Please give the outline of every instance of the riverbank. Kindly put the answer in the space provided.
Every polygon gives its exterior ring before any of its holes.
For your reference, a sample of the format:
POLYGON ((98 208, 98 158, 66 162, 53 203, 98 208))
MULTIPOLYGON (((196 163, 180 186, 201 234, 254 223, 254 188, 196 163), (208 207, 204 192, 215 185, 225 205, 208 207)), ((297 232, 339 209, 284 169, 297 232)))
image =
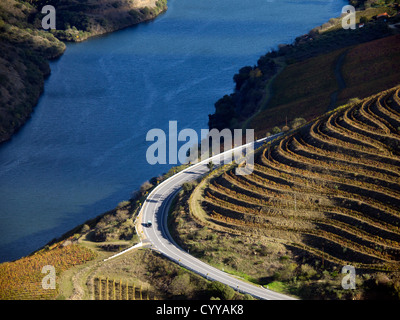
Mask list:
POLYGON ((362 98, 394 86, 398 83, 396 58, 392 56, 398 50, 394 38, 386 43, 378 42, 379 39, 388 38, 399 33, 399 29, 394 27, 400 18, 398 5, 391 4, 367 5, 368 1, 359 1, 356 13, 356 29, 342 29, 341 18, 332 18, 321 26, 313 28, 306 34, 298 36, 293 43, 280 45, 260 58, 256 65, 243 67, 233 78, 236 85, 233 93, 226 95, 215 103, 215 112, 209 115, 209 129, 240 128, 254 129, 256 137, 262 138, 266 134, 276 133, 290 126, 296 119, 309 120, 325 112, 327 108, 331 109, 345 103, 352 97, 362 98), (347 67, 357 65, 358 70, 376 68, 381 60, 392 60, 392 65, 379 78, 386 77, 388 81, 383 81, 374 88, 371 81, 354 81, 355 75, 347 73, 347 67), (376 58, 366 63, 364 57, 366 53, 371 54, 371 48, 375 53, 376 58), (362 44, 372 43, 376 40, 376 45, 369 45, 369 51, 362 51, 362 44), (346 53, 358 46, 357 55, 346 55, 346 53), (347 75, 346 79, 337 79, 342 70, 347 75), (392 46, 390 52, 383 51, 380 46, 392 46), (352 84, 345 90, 344 80, 352 84))
POLYGON ((81 42, 93 37, 123 29, 143 22, 150 21, 167 10, 167 0, 137 0, 129 3, 121 0, 113 1, 109 0, 103 1, 91 0, 83 4, 67 1, 63 2, 56 0, 43 2, 39 0, 31 4, 25 1, 5 0, 0 5, 0 143, 7 141, 23 126, 30 117, 44 89, 44 81, 50 74, 49 60, 57 59, 63 54, 66 48, 64 42, 81 42), (45 4, 53 5, 56 9, 56 30, 44 31, 41 26, 41 20, 44 16, 40 11, 45 4))

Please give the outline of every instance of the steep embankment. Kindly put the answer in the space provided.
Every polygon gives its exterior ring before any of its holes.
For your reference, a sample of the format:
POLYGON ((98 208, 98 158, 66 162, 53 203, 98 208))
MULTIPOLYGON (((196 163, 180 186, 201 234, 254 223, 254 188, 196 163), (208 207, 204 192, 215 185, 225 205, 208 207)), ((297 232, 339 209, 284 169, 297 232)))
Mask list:
POLYGON ((362 98, 394 86, 399 82, 399 38, 395 36, 400 31, 393 25, 400 20, 399 7, 384 4, 381 6, 367 9, 363 8, 357 12, 357 29, 344 30, 341 26, 341 19, 332 19, 321 27, 315 28, 305 35, 300 36, 291 44, 279 46, 278 50, 273 50, 260 58, 254 67, 242 67, 234 77, 235 90, 232 94, 226 95, 215 103, 215 113, 209 116, 209 127, 218 129, 247 127, 255 129, 256 136, 260 138, 267 133, 282 129, 297 118, 304 118, 308 120, 346 102, 351 98, 357 97, 362 98), (383 12, 389 12, 391 17, 386 19, 378 19, 377 16, 383 12), (365 24, 360 27, 361 20, 365 24))
POLYGON ((167 9, 166 0, 137 0, 133 1, 113 0, 92 0, 84 1, 60 0, 45 0, 28 1, 5 0, 0 3, 0 143, 9 139, 29 118, 44 88, 44 80, 50 73, 48 60, 57 58, 64 52, 65 48, 63 41, 82 41, 90 37, 110 32, 152 19, 167 9), (53 5, 56 10, 56 30, 44 31, 41 25, 43 15, 40 9, 45 5, 53 5))
MULTIPOLYGON (((167 9, 167 0, 136 0, 132 1, 116 0, 87 0, 83 1, 65 0, 37 0, 33 2, 36 8, 41 8, 46 5, 53 5, 57 11, 56 30, 52 32, 58 39, 69 41, 83 41, 90 37, 112 32, 121 29, 146 21, 153 19, 159 14, 167 9)), ((40 28, 42 16, 42 14, 38 14, 31 18, 36 28, 40 28)))
POLYGON ((302 256, 310 256, 329 264, 342 266, 348 264, 354 265, 357 269, 391 271, 400 271, 400 265, 400 86, 365 99, 358 103, 341 107, 267 145, 258 153, 253 174, 239 177, 229 170, 213 180, 204 192, 202 207, 207 213, 208 220, 229 230, 239 230, 249 235, 255 234, 280 241, 302 252, 302 256))

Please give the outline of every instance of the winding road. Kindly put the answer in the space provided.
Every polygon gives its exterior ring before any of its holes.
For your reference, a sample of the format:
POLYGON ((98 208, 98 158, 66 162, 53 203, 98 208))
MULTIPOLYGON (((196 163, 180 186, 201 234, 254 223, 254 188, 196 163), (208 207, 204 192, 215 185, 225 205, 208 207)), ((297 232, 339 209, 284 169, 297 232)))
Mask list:
POLYGON ((198 259, 192 256, 181 248, 173 239, 168 231, 167 220, 169 209, 172 201, 175 195, 181 188, 182 184, 197 179, 210 171, 207 165, 209 161, 213 161, 215 167, 222 165, 227 157, 232 157, 232 151, 239 149, 244 150, 252 144, 254 149, 263 143, 276 137, 276 135, 270 137, 261 139, 251 143, 243 145, 219 154, 193 165, 169 178, 156 187, 148 196, 139 214, 143 226, 150 220, 152 223, 152 227, 142 227, 146 241, 151 243, 152 248, 184 267, 210 280, 218 281, 227 285, 243 293, 247 293, 260 299, 273 300, 292 300, 293 298, 249 283, 209 265, 198 259))

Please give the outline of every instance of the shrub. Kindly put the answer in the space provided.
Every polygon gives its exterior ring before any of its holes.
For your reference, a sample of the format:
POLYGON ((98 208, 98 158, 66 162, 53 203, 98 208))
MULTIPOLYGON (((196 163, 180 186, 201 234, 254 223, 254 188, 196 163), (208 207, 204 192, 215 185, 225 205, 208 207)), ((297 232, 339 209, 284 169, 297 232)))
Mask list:
POLYGON ((143 7, 145 8, 140 9, 140 12, 146 17, 150 15, 151 14, 151 10, 147 7, 143 7))
POLYGON ((235 295, 235 291, 230 287, 219 282, 215 281, 213 281, 210 286, 209 289, 214 297, 219 298, 225 300, 232 300, 235 295))
POLYGON ((136 10, 133 9, 128 12, 131 17, 133 18, 134 22, 139 22, 141 18, 141 14, 136 10))
POLYGON ((152 188, 154 186, 148 181, 147 181, 143 183, 140 188, 140 192, 144 193, 145 192, 152 188))
POLYGON ((297 266, 295 263, 285 263, 283 267, 283 268, 278 271, 275 272, 273 276, 274 280, 279 281, 288 281, 292 279, 295 275, 295 271, 297 266))
POLYGON ((183 189, 185 193, 189 193, 193 188, 193 184, 191 183, 186 182, 182 185, 182 189, 183 189))
POLYGON ((308 280, 315 276, 317 273, 317 271, 311 266, 307 264, 302 264, 300 269, 301 273, 301 276, 308 280))
POLYGON ((295 118, 291 123, 291 125, 292 129, 296 129, 305 124, 306 122, 307 121, 303 118, 295 118))
POLYGON ((169 287, 170 292, 174 295, 187 295, 192 291, 192 287, 190 285, 190 278, 189 274, 185 273, 177 276, 173 279, 169 287))
POLYGON ((82 227, 81 232, 82 234, 88 232, 90 229, 90 227, 86 224, 85 223, 82 227))
POLYGON ((281 129, 279 127, 275 126, 271 131, 272 134, 277 134, 281 132, 281 129))
POLYGON ((128 201, 121 201, 117 206, 117 208, 121 208, 126 206, 130 204, 130 202, 128 201))
POLYGON ((167 0, 157 0, 156 4, 156 8, 157 7, 160 9, 162 9, 166 7, 167 5, 167 0))

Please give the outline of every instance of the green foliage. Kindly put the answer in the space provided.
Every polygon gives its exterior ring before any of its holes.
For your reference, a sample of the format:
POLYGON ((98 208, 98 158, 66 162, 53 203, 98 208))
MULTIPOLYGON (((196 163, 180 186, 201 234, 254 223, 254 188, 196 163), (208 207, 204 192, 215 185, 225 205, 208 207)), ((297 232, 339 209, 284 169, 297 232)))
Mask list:
POLYGON ((82 227, 81 232, 83 234, 88 233, 86 232, 90 231, 90 228, 88 224, 84 224, 82 227))
POLYGON ((276 271, 274 275, 274 280, 279 281, 286 281, 290 280, 294 277, 296 273, 295 273, 297 266, 297 264, 293 263, 285 263, 280 270, 276 271))
POLYGON ((317 271, 311 266, 307 264, 302 264, 300 268, 300 273, 299 277, 300 279, 309 280, 316 276, 317 275, 317 271))
POLYGON ((265 287, 271 290, 278 292, 286 292, 287 290, 287 286, 284 282, 280 281, 274 281, 265 286, 265 287))
POLYGON ((271 131, 272 134, 277 134, 281 132, 281 129, 279 127, 275 126, 271 131))
POLYGON ((300 127, 306 123, 307 121, 303 118, 295 118, 291 123, 291 127, 292 129, 296 129, 300 127))
POLYGON ((157 0, 156 5, 156 7, 160 10, 165 10, 167 6, 167 0, 157 0))
POLYGON ((146 17, 151 15, 151 10, 147 7, 145 7, 139 10, 141 14, 145 16, 146 17))
POLYGON ((142 15, 140 14, 138 10, 135 10, 133 9, 128 12, 131 17, 132 17, 134 22, 136 23, 140 21, 142 15))
POLYGON ((234 290, 230 287, 226 285, 216 281, 213 281, 209 286, 209 291, 211 295, 217 298, 219 298, 223 300, 231 300, 234 298, 235 294, 235 290, 234 290))
POLYGON ((212 171, 214 167, 214 163, 211 161, 210 160, 208 164, 207 165, 207 169, 208 167, 209 171, 212 171))
POLYGON ((190 190, 191 192, 194 186, 193 183, 185 182, 184 184, 183 182, 182 189, 183 189, 185 193, 190 193, 190 190))

